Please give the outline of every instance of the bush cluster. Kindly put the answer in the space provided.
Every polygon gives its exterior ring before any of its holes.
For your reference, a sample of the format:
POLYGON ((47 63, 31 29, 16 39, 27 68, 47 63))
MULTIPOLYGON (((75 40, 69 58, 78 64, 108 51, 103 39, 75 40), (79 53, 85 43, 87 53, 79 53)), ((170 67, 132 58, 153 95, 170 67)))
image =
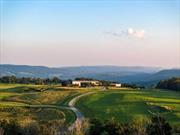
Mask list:
POLYGON ((14 121, 9 121, 1 120, 0 123, 0 135, 167 135, 178 134, 180 129, 177 127, 172 128, 168 122, 162 117, 158 116, 151 118, 151 122, 145 125, 142 125, 138 123, 131 123, 123 124, 119 123, 114 120, 101 121, 96 119, 91 120, 87 122, 87 121, 83 122, 81 125, 77 125, 73 130, 69 130, 68 127, 64 127, 62 123, 60 123, 57 121, 49 122, 45 124, 40 126, 36 124, 30 124, 22 128, 19 124, 14 121))

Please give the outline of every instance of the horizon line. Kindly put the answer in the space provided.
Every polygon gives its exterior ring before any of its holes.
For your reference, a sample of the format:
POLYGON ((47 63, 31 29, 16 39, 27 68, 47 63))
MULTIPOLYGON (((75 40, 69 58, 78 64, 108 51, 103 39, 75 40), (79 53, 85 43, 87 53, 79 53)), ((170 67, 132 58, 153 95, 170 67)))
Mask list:
POLYGON ((29 66, 40 67, 55 68, 63 68, 78 67, 143 67, 152 68, 167 69, 180 69, 180 67, 170 67, 156 66, 148 66, 142 65, 141 66, 135 65, 106 65, 108 64, 104 65, 73 65, 65 66, 67 65, 59 66, 54 66, 42 65, 38 65, 24 64, 15 64, 11 63, 13 64, 9 63, 0 63, 0 65, 6 65, 21 66, 29 66))

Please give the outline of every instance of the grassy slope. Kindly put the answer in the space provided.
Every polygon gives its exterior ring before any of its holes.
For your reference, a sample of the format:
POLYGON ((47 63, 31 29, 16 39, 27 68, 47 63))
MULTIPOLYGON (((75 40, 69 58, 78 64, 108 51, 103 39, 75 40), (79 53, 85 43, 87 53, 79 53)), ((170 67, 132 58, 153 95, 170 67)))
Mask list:
MULTIPOLYGON (((85 116, 93 118, 94 117, 102 119, 113 118, 119 120, 117 121, 126 122, 134 120, 144 121, 148 121, 152 115, 149 111, 156 113, 158 112, 163 115, 172 123, 176 124, 180 124, 180 93, 173 92, 167 91, 154 91, 127 90, 119 90, 115 89, 97 93, 86 97, 82 97, 78 102, 77 107, 83 112, 85 116), (163 108, 165 107, 170 108, 170 111, 163 108)), ((31 121, 36 121, 41 124, 43 121, 58 120, 65 120, 65 123, 68 124, 72 122, 75 118, 74 114, 70 111, 57 107, 60 105, 67 105, 68 101, 74 97, 85 92, 89 91, 89 89, 69 88, 63 88, 57 85, 31 85, 9 84, 11 85, 4 84, 0 84, 0 119, 6 118, 7 119, 16 119, 23 123, 27 123, 31 121), (49 106, 53 104, 53 107, 49 106)))
POLYGON ((33 122, 35 121, 39 123, 42 123, 43 121, 58 120, 65 121, 66 125, 72 123, 75 119, 75 115, 74 113, 70 111, 65 109, 59 108, 60 105, 64 105, 70 99, 75 95, 88 91, 81 89, 77 89, 63 88, 57 85, 31 85, 9 84, 0 84, 0 119, 16 119, 21 123, 27 123, 31 121, 33 122))
POLYGON ((25 125, 32 122, 38 122, 39 124, 43 124, 43 123, 48 121, 57 120, 61 121, 66 124, 70 124, 68 123, 72 122, 72 119, 66 119, 66 115, 69 116, 73 115, 72 112, 68 111, 69 110, 64 110, 53 108, 33 108, 15 107, 2 107, 0 108, 1 116, 0 114, 0 119, 8 119, 8 120, 12 119, 16 119, 20 124, 24 126, 25 125))
POLYGON ((115 119, 121 122, 136 121, 148 121, 151 116, 153 116, 152 112, 157 114, 158 113, 164 116, 171 123, 180 125, 180 93, 173 92, 169 91, 151 90, 147 91, 133 90, 107 90, 109 91, 99 92, 95 94, 87 96, 89 97, 84 97, 78 101, 76 106, 82 111, 84 115, 91 118, 106 119, 108 118, 115 119))

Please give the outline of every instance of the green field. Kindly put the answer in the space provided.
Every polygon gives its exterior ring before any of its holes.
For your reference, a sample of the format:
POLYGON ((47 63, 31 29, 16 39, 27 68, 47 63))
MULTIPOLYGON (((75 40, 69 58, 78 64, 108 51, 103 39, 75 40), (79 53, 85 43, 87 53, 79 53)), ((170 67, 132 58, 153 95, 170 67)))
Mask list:
POLYGON ((172 124, 176 125, 180 125, 180 93, 178 92, 158 90, 144 90, 120 89, 115 89, 111 88, 108 90, 101 90, 101 88, 81 88, 63 87, 56 85, 33 85, 11 84, 0 84, 0 120, 5 119, 9 120, 14 119, 18 122, 23 125, 33 122, 40 124, 47 123, 45 122, 50 121, 57 120, 62 122, 66 125, 69 125, 74 122, 76 116, 71 110, 64 108, 68 103, 71 99, 81 94, 91 91, 98 91, 91 95, 86 96, 82 97, 77 101, 76 106, 82 113, 86 118, 95 118, 104 120, 109 119, 114 119, 122 123, 135 121, 144 123, 149 121, 152 116, 157 115, 162 115, 172 124))
POLYGON ((82 98, 77 102, 76 106, 86 117, 91 118, 95 118, 104 120, 109 119, 114 119, 118 121, 123 123, 135 121, 138 122, 148 122, 152 116, 157 115, 163 115, 171 124, 180 125, 180 93, 170 91, 156 90, 122 90, 124 89, 118 90, 113 90, 109 89, 111 90, 101 91, 87 97, 82 98))
POLYGON ((32 85, 10 84, 0 84, 0 119, 4 119, 9 120, 14 119, 20 123, 20 124, 25 125, 32 122, 36 122, 39 124, 43 124, 44 122, 56 120, 62 121, 64 124, 68 125, 75 121, 75 114, 71 111, 62 107, 63 106, 67 105, 67 102, 72 98, 76 96, 85 92, 89 91, 88 89, 68 88, 69 87, 64 88, 57 85, 32 85))

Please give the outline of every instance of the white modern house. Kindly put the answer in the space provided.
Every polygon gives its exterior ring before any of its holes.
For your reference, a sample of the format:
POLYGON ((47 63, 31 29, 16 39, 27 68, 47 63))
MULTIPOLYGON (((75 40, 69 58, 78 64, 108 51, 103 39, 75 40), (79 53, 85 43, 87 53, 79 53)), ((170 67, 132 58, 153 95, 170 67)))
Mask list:
POLYGON ((99 81, 89 80, 76 80, 72 81, 72 84, 75 86, 79 86, 80 87, 84 84, 88 84, 96 86, 99 86, 99 81))
POLYGON ((112 83, 111 86, 116 87, 121 87, 121 84, 119 83, 112 83))
POLYGON ((120 83, 116 83, 115 86, 117 87, 121 87, 121 84, 120 83))

